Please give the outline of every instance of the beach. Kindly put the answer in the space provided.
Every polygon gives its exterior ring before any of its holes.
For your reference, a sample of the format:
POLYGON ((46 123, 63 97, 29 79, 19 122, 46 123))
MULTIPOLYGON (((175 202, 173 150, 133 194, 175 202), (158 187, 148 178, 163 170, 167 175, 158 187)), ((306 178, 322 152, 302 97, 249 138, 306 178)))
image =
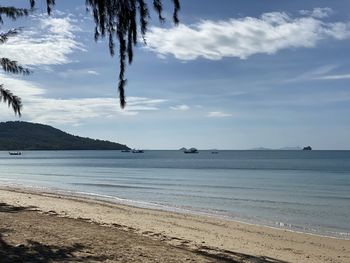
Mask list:
MULTIPOLYGON (((14 255, 23 253, 27 256, 31 256, 52 257, 53 261, 88 261, 123 262, 132 261, 181 262, 185 261, 204 262, 350 262, 350 241, 254 225, 208 216, 141 208, 83 197, 21 188, 2 187, 0 191, 0 208, 1 250, 0 255, 5 258, 5 262, 13 262, 8 252, 12 251, 14 255)), ((43 260, 34 262, 48 262, 43 260)))
POLYGON ((0 263, 105 262, 235 262, 265 263, 308 262, 350 263, 350 144, 349 135, 350 92, 349 88, 350 68, 348 58, 350 34, 349 0, 329 1, 235 1, 91 0, 82 5, 76 1, 53 1, 19 0, 0 3, 0 69, 0 101, 4 107, 0 117, 0 263))

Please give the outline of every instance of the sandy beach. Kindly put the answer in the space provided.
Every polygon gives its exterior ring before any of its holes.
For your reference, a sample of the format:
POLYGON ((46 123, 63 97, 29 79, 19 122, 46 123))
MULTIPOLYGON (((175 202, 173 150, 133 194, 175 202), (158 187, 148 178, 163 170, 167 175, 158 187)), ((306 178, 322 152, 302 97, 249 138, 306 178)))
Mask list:
POLYGON ((293 232, 231 221, 217 218, 140 208, 74 196, 68 196, 25 189, 2 187, 0 191, 0 262, 19 262, 24 259, 28 262, 76 262, 80 261, 95 262, 212 262, 350 262, 350 241, 293 232))

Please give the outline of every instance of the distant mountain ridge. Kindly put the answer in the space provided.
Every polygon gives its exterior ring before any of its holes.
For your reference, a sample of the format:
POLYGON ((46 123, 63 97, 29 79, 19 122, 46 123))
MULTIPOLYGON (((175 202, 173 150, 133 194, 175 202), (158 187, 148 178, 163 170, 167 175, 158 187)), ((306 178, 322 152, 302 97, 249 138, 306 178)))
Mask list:
POLYGON ((102 140, 87 138, 72 135, 48 125, 19 121, 0 122, 0 150, 126 150, 130 148, 125 145, 118 143, 102 140))

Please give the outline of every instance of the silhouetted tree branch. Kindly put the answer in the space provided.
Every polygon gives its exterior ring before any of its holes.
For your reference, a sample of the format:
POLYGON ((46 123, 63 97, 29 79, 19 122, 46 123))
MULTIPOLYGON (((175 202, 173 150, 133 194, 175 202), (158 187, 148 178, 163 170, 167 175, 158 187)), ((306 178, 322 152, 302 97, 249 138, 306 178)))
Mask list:
POLYGON ((0 44, 2 44, 6 42, 9 38, 18 34, 18 30, 16 29, 13 29, 9 30, 10 31, 4 33, 0 33, 0 44))
MULTIPOLYGON (((137 43, 138 37, 138 28, 145 43, 145 36, 150 18, 147 0, 86 0, 85 4, 88 10, 92 13, 95 24, 95 32, 94 37, 96 41, 102 38, 108 37, 108 41, 109 51, 111 56, 115 56, 115 39, 119 44, 119 80, 118 87, 120 104, 123 109, 126 105, 125 92, 125 88, 127 81, 125 78, 125 72, 127 61, 130 65, 133 60, 133 49, 137 43)), ((10 73, 27 75, 31 73, 28 69, 22 66, 8 58, 0 58, 0 65, 5 72, 10 73)), ((29 15, 30 10, 21 8, 9 7, 4 7, 0 6, 0 24, 3 24, 3 15, 14 20, 20 17, 29 15)), ((12 106, 16 114, 20 114, 22 104, 20 99, 8 90, 5 90, 1 84, 0 99, 12 106)), ((153 0, 153 7, 160 21, 164 23, 165 19, 162 14, 163 8, 163 0, 153 0)), ((18 30, 14 29, 4 33, 0 33, 0 44, 5 43, 9 38, 18 34, 18 30)), ((173 22, 178 25, 178 13, 180 9, 180 0, 171 0, 174 6, 173 15, 173 22)), ((53 7, 55 4, 55 0, 46 0, 47 11, 50 16, 53 7)), ((35 9, 36 0, 29 0, 31 9, 35 9)))
POLYGON ((2 84, 0 84, 0 101, 7 102, 9 107, 11 106, 15 113, 21 116, 21 113, 22 103, 20 98, 12 94, 9 90, 5 89, 4 89, 2 84))
POLYGON ((6 58, 0 58, 0 65, 4 71, 9 73, 18 74, 28 75, 32 72, 29 69, 25 68, 17 63, 17 61, 11 61, 10 59, 6 58))
MULTIPOLYGON (((11 106, 15 113, 21 116, 21 112, 22 104, 21 99, 17 96, 13 95, 12 92, 7 89, 4 89, 2 84, 0 84, 0 101, 7 103, 9 107, 11 106)), ((8 58, 0 58, 0 65, 4 72, 8 73, 19 74, 27 75, 31 73, 30 70, 18 64, 17 61, 13 61, 8 58)), ((20 17, 29 15, 29 12, 27 9, 23 9, 12 7, 0 7, 0 24, 3 24, 3 15, 11 19, 15 20, 20 17)), ((19 29, 12 29, 8 31, 0 33, 0 44, 5 43, 9 38, 17 35, 19 29)))
POLYGON ((3 15, 14 20, 15 20, 20 17, 26 16, 30 13, 29 12, 27 9, 11 7, 4 7, 0 6, 0 23, 3 24, 3 15))
MULTIPOLYGON (((148 6, 146 0, 86 0, 86 6, 88 10, 90 10, 93 16, 95 24, 95 32, 94 37, 96 41, 101 38, 108 37, 108 41, 109 51, 111 56, 115 56, 115 39, 119 44, 119 81, 118 86, 120 102, 121 107, 124 108, 126 103, 125 96, 125 91, 126 81, 125 77, 126 59, 130 65, 133 60, 133 49, 137 42, 137 36, 138 28, 140 28, 141 35, 145 42, 145 35, 147 31, 148 22, 150 18, 148 6)), ((162 4, 163 0, 153 0, 153 6, 161 23, 165 21, 165 19, 162 15, 163 8, 162 4)), ((180 0, 171 0, 174 6, 173 17, 173 21, 176 25, 179 22, 178 15, 180 8, 180 0)), ((50 13, 55 3, 55 0, 46 0, 48 13, 50 13)), ((30 0, 31 8, 35 7, 36 0, 30 0)))

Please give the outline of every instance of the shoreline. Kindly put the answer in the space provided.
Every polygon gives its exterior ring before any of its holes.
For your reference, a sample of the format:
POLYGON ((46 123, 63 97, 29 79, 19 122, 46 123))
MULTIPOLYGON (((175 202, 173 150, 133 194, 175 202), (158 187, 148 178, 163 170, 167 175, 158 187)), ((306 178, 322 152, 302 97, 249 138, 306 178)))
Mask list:
MULTIPOLYGON (((301 230, 293 229, 290 225, 283 222, 275 222, 275 225, 264 223, 242 218, 229 216, 227 215, 216 213, 212 213, 198 210, 194 210, 178 207, 165 206, 166 205, 120 198, 118 197, 99 194, 86 192, 66 190, 58 188, 31 186, 26 187, 20 184, 16 185, 17 184, 1 185, 0 183, 0 190, 6 190, 7 187, 9 190, 25 193, 46 194, 58 197, 59 196, 69 199, 70 198, 76 198, 85 200, 96 201, 114 205, 119 205, 150 210, 162 211, 171 213, 191 215, 227 221, 253 226, 285 231, 318 237, 323 237, 342 240, 346 240, 350 241, 350 233, 336 232, 330 232, 335 235, 325 234, 328 232, 316 230, 314 232, 305 228, 301 230), (279 226, 277 225, 282 223, 286 226, 279 226)), ((295 228, 299 228, 296 225, 295 228)))
MULTIPOLYGON (((153 203, 148 202, 138 201, 111 196, 99 194, 84 192, 64 191, 66 190, 57 189, 59 190, 47 191, 43 191, 42 193, 52 194, 57 195, 61 195, 68 198, 71 197, 81 198, 83 199, 100 201, 112 204, 129 206, 130 207, 145 209, 150 210, 162 211, 171 213, 184 214, 203 217, 228 221, 244 224, 249 226, 253 226, 285 231, 319 237, 323 237, 342 240, 346 240, 350 241, 350 233, 346 233, 343 235, 339 232, 335 232, 339 235, 333 235, 335 236, 320 233, 316 230, 315 232, 291 229, 291 227, 281 227, 255 222, 249 222, 249 219, 245 220, 242 218, 235 218, 222 214, 218 214, 197 210, 193 210, 184 208, 167 206, 165 205, 153 203)), ((47 190, 52 190, 49 188, 43 188, 47 190)), ((283 224, 288 225, 282 222, 279 222, 283 224)))
POLYGON ((290 230, 258 225, 202 215, 138 207, 126 204, 120 204, 81 196, 65 195, 61 193, 40 191, 36 189, 29 189, 0 186, 0 200, 6 204, 25 207, 35 206, 42 213, 50 213, 60 217, 80 219, 107 226, 117 226, 122 229, 136 233, 173 246, 185 246, 188 250, 205 249, 211 251, 243 253, 260 257, 268 257, 291 262, 332 262, 345 262, 350 261, 350 240, 321 236, 305 233, 301 233, 290 230))

